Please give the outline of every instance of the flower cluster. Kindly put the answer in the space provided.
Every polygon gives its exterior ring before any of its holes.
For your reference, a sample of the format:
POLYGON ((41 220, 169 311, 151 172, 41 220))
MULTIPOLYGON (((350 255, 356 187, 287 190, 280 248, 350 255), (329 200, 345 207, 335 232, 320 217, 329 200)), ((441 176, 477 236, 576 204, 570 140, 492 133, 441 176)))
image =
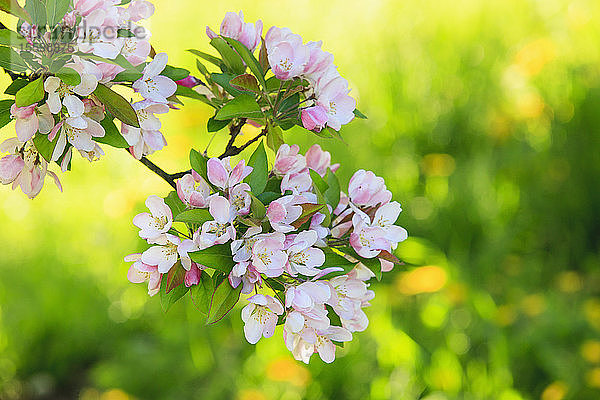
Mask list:
MULTIPOLYGON (((267 167, 266 160, 249 167, 243 159, 232 167, 230 158, 205 158, 198 153, 192 152, 192 165, 205 165, 177 180, 177 191, 165 199, 151 195, 146 202, 149 211, 136 216, 132 221, 150 247, 141 253, 127 256, 125 260, 134 262, 129 270, 129 281, 136 283, 148 280, 150 296, 160 292, 162 297, 181 296, 178 286, 192 289, 192 297, 212 299, 210 305, 204 310, 210 323, 220 319, 237 301, 241 294, 251 295, 242 311, 246 339, 254 345, 261 337, 272 337, 278 324, 282 324, 285 343, 296 359, 308 362, 312 354, 318 353, 322 360, 329 363, 335 359, 335 344, 352 340, 352 333, 366 330, 369 321, 363 310, 375 296, 367 281, 399 262, 392 254, 398 243, 406 239, 406 231, 395 224, 401 209, 382 179, 369 171, 359 170, 352 177, 346 194, 341 192, 334 171, 340 166, 331 164, 331 155, 314 144, 304 156, 297 145, 284 144, 278 149, 272 168, 267 167)), ((254 153, 258 156, 265 153, 264 145, 260 144, 254 153)))
MULTIPOLYGON (((75 0, 64 9, 65 15, 52 26, 45 18, 40 24, 23 22, 18 30, 28 44, 12 55, 35 70, 34 65, 44 67, 26 78, 17 77, 6 92, 15 96, 15 100, 3 100, 10 103, 10 117, 16 121, 16 138, 8 140, 2 147, 10 153, 1 159, 0 182, 20 187, 31 199, 41 191, 49 162, 56 162, 63 172, 69 170, 74 149, 91 162, 105 154, 99 143, 105 143, 115 147, 129 148, 132 155, 138 159, 164 147, 166 142, 160 130, 161 124, 156 115, 166 113, 173 104, 169 99, 176 93, 177 85, 170 77, 162 75, 167 67, 166 53, 155 54, 152 62, 145 63, 151 54, 150 33, 137 24, 153 14, 155 6, 144 0, 135 0, 122 7, 119 2, 98 0, 75 0), (110 88, 116 84, 131 88, 140 95, 141 100, 131 104, 110 88), (113 121, 116 117, 123 124, 120 133, 113 121), (52 42, 57 46, 42 46, 52 42)), ((52 177, 58 182, 56 175, 52 173, 52 177)))

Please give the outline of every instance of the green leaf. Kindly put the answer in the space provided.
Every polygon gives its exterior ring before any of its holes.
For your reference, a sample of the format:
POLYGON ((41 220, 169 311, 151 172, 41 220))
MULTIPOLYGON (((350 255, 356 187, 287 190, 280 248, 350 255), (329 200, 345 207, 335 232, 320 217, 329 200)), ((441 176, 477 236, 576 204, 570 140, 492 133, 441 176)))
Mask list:
POLYGON ((109 112, 118 119, 128 125, 139 128, 139 122, 135 111, 127 100, 122 96, 106 86, 102 84, 98 84, 97 89, 93 92, 104 105, 109 112))
POLYGON ((249 184, 253 193, 262 193, 266 186, 268 178, 268 172, 269 172, 267 155, 262 139, 250 158, 248 165, 254 169, 251 173, 244 181, 249 184))
POLYGON ((203 74, 206 78, 206 76, 210 76, 210 74, 206 67, 197 59, 196 62, 196 66, 199 72, 203 74))
POLYGON ((253 75, 249 74, 244 74, 234 77, 229 83, 235 88, 241 90, 250 91, 255 93, 259 93, 260 91, 257 80, 253 75))
POLYGON ((332 326, 336 326, 341 327, 342 325, 340 318, 334 310, 330 305, 325 305, 325 306, 327 310, 327 315, 329 319, 332 326))
POLYGON ((182 202, 178 196, 176 191, 171 191, 168 195, 168 196, 164 198, 166 205, 171 209, 172 213, 172 215, 177 215, 184 211, 186 208, 185 204, 182 202))
POLYGON ((45 26, 47 21, 46 12, 45 2, 38 0, 27 0, 24 7, 31 17, 33 24, 37 25, 41 29, 45 26))
POLYGON ((27 40, 23 37, 16 33, 8 29, 0 29, 0 45, 8 46, 13 47, 19 47, 23 46, 27 44, 27 40))
POLYGON ((236 75, 231 74, 227 73, 211 73, 210 76, 211 80, 223 88, 227 92, 233 96, 238 96, 243 93, 243 92, 231 86, 230 82, 236 75))
POLYGON ((10 110, 15 101, 12 100, 0 100, 0 128, 4 127, 5 126, 12 121, 11 114, 10 110))
POLYGON ((216 288, 211 299, 211 304, 207 321, 208 324, 212 324, 221 320, 235 305, 239 300, 240 294, 243 286, 241 283, 236 289, 232 288, 228 280, 224 279, 216 288))
POLYGON ((261 46, 259 52, 259 63, 261 67, 265 74, 270 68, 267 51, 264 39, 261 38, 261 46))
POLYGON ((216 57, 198 50, 192 49, 187 50, 187 51, 205 60, 210 62, 215 65, 219 67, 223 64, 222 60, 216 57))
POLYGON ((114 123, 113 119, 106 115, 104 119, 100 123, 105 131, 105 135, 102 137, 93 137, 93 140, 97 142, 109 145, 116 148, 129 148, 130 146, 120 132, 114 123))
POLYGON ((121 72, 116 75, 114 81, 117 82, 134 82, 139 79, 142 75, 140 72, 133 70, 127 70, 121 72))
POLYGON ((204 95, 197 92, 191 88, 180 85, 177 85, 177 88, 175 94, 176 96, 180 96, 194 99, 199 100, 213 107, 215 107, 215 105, 204 95))
POLYGON ((207 124, 207 131, 210 132, 216 132, 226 127, 231 121, 231 119, 225 120, 216 120, 213 115, 208 121, 207 124))
POLYGON ((263 192, 256 196, 263 204, 267 205, 271 203, 273 201, 277 199, 282 197, 281 193, 275 192, 263 192))
POLYGON ((34 136, 33 142, 37 150, 44 159, 49 162, 51 161, 51 157, 60 135, 57 134, 53 141, 51 143, 48 139, 48 135, 38 134, 34 136))
POLYGON ((178 81, 184 79, 189 76, 190 72, 187 70, 183 68, 174 67, 169 65, 166 65, 166 66, 160 75, 165 76, 173 80, 174 81, 178 81))
MULTIPOLYGON (((177 262, 169 271, 166 276, 166 293, 170 292, 178 286, 183 284, 185 276, 185 271, 180 262, 177 262)), ((162 279, 165 279, 164 275, 162 279)))
POLYGON ((188 253, 192 260, 206 267, 229 274, 235 263, 233 260, 229 243, 220 245, 215 245, 203 250, 188 253))
POLYGON ((190 160, 190 164, 192 168, 196 172, 208 182, 207 167, 207 163, 208 159, 202 155, 202 154, 195 150, 191 149, 189 156, 190 160))
POLYGON ((210 221, 214 219, 211 215, 208 209, 189 209, 191 210, 186 210, 176 215, 174 219, 175 222, 183 222, 189 224, 202 224, 207 221, 210 221))
POLYGON ((242 94, 227 103, 219 110, 215 116, 215 119, 222 120, 234 118, 259 118, 263 116, 262 112, 259 105, 253 96, 246 94, 242 94))
POLYGON ((340 199, 340 186, 339 181, 336 175, 329 168, 325 178, 328 188, 324 191, 324 196, 328 204, 334 209, 336 208, 339 203, 340 199))
POLYGON ((42 100, 45 94, 44 87, 43 79, 44 78, 40 77, 18 91, 15 96, 15 103, 17 107, 25 107, 38 102, 42 100))
POLYGON ((335 267, 339 267, 344 269, 341 271, 337 271, 327 274, 327 278, 332 278, 336 276, 343 275, 349 273, 357 264, 357 262, 350 261, 342 255, 343 253, 337 251, 331 248, 327 247, 322 249, 325 255, 325 261, 322 268, 335 267))
MULTIPOLYGON (((328 186, 326 182, 321 178, 319 174, 312 170, 310 172, 311 178, 313 182, 313 189, 317 197, 318 204, 325 204, 326 202, 323 192, 327 190, 328 186)), ((325 226, 329 226, 331 222, 331 214, 328 207, 323 207, 323 213, 325 214, 325 218, 321 225, 325 226)))
POLYGON ((189 288, 182 284, 174 288, 167 292, 167 280, 164 275, 161 281, 160 292, 160 297, 161 305, 165 313, 168 312, 171 307, 188 292, 189 288))
POLYGON ((276 76, 272 76, 266 80, 266 88, 267 92, 273 92, 278 91, 282 84, 282 81, 275 77, 276 76))
POLYGON ((265 217, 266 213, 266 208, 265 206, 254 194, 250 193, 251 199, 251 207, 252 214, 255 219, 261 220, 265 217))
POLYGON ((73 69, 69 67, 62 67, 55 75, 60 78, 65 84, 72 86, 78 86, 81 82, 81 77, 79 73, 73 69))
POLYGON ((363 119, 367 119, 368 117, 359 110, 358 109, 354 109, 354 115, 358 118, 363 119))
POLYGON ((230 38, 224 38, 237 52, 241 57, 245 63, 260 83, 263 89, 266 90, 266 83, 264 78, 265 72, 259 63, 254 56, 247 47, 240 42, 234 39, 230 38))
POLYGON ((4 92, 5 94, 14 95, 22 88, 26 86, 29 82, 28 80, 18 78, 10 84, 4 92))
POLYGON ((190 289, 191 298, 193 303, 200 312, 208 316, 209 311, 211 303, 212 295, 214 291, 214 283, 212 278, 209 274, 204 271, 201 271, 199 284, 193 285, 190 289))
POLYGON ((0 10, 10 14, 18 17, 32 24, 32 19, 28 12, 19 5, 16 0, 0 0, 0 10))
POLYGON ((374 273, 378 281, 380 281, 382 277, 381 264, 379 258, 375 257, 371 258, 366 258, 359 256, 353 248, 349 246, 343 248, 337 249, 343 252, 358 260, 368 268, 374 273))
POLYGON ((135 37, 135 34, 128 29, 118 29, 117 33, 117 37, 135 37))
POLYGON ((283 143, 284 145, 283 132, 280 126, 269 126, 266 139, 267 139, 267 146, 276 152, 283 143))
POLYGON ((319 190, 323 193, 329 188, 329 185, 325 181, 317 172, 313 170, 309 170, 309 171, 313 184, 317 186, 319 190))
POLYGON ((220 37, 215 38, 211 39, 210 43, 221 55, 224 63, 228 69, 237 75, 244 73, 246 67, 240 56, 224 39, 220 37))
POLYGON ((23 59, 18 53, 11 49, 7 47, 0 47, 0 67, 4 68, 13 72, 18 73, 25 72, 29 68, 23 59))
POLYGON ((47 22, 50 27, 57 25, 63 18, 67 12, 69 8, 71 1, 69 0, 47 0, 46 7, 47 22))

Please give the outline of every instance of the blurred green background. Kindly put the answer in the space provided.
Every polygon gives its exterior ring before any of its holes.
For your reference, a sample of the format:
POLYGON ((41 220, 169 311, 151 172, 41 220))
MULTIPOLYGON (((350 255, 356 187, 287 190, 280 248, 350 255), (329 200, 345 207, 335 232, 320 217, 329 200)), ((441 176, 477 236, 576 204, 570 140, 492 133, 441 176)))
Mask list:
MULTIPOLYGON (((315 141, 334 154, 344 183, 358 167, 382 175, 404 209, 399 221, 412 235, 396 253, 412 265, 389 273, 383 282, 372 285, 377 294, 368 313, 371 326, 340 351, 334 365, 325 365, 315 355, 309 367, 294 361, 284 346, 281 333, 252 347, 244 340, 239 308, 217 326, 205 327, 187 297, 164 316, 157 298, 147 298, 145 286, 128 284, 123 256, 144 248, 130 219, 144 209, 143 200, 150 194, 166 195, 170 188, 124 152, 108 148, 106 157, 92 165, 78 157, 71 172, 61 177, 65 190, 62 195, 49 183, 33 202, 3 186, 0 196, 0 399, 287 399, 546 399, 600 399, 600 26, 600 3, 595 0, 462 0, 388 1, 309 0, 200 2, 157 0, 151 26, 156 51, 168 51, 172 63, 193 69, 195 61, 185 48, 210 50, 203 31, 206 23, 217 29, 226 10, 243 10, 249 22, 261 18, 266 26, 287 26, 308 40, 324 40, 369 119, 356 121, 342 131, 346 142, 322 140, 298 130, 287 133, 287 141, 299 143, 304 151, 315 141)), ((169 147, 150 158, 172 172, 187 168, 189 147, 204 149, 208 141, 205 125, 211 109, 189 100, 184 109, 170 113, 162 120, 169 147)), ((222 133, 210 147, 217 155, 225 139, 222 133)), ((0 131, 1 139, 15 135, 13 124, 0 131)))

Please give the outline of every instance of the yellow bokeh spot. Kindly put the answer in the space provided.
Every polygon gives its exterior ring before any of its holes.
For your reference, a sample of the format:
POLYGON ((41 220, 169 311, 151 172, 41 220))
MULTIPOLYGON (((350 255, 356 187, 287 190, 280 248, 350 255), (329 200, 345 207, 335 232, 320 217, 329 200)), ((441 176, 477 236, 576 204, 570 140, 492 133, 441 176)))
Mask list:
POLYGON ((404 295, 414 295, 424 293, 429 293, 436 292, 443 288, 447 281, 447 274, 445 270, 438 266, 424 266, 411 271, 399 274, 399 275, 396 281, 396 286, 399 292, 404 295))
POLYGON ((581 290, 582 286, 582 282, 581 278, 577 272, 571 271, 565 271, 560 274, 557 279, 558 288, 563 292, 568 293, 573 293, 581 290))
POLYGON ((582 357, 586 360, 591 363, 600 363, 600 341, 594 340, 588 340, 583 343, 580 350, 582 357))
POLYGON ((553 60, 556 56, 556 51, 555 44, 550 39, 542 38, 533 41, 525 45, 515 56, 514 62, 522 73, 527 76, 533 76, 538 74, 546 64, 553 60))
POLYGON ((126 400, 133 399, 133 398, 123 391, 119 389, 111 389, 103 394, 100 398, 102 400, 126 400))
POLYGON ((525 297, 521 302, 521 307, 524 313, 529 316, 533 317, 538 315, 545 311, 546 307, 546 300, 542 295, 538 294, 533 294, 525 297))
POLYGON ((422 164, 423 169, 426 175, 431 176, 437 176, 446 177, 451 175, 455 169, 455 161, 453 157, 447 154, 428 154, 423 157, 422 164))
POLYGON ((522 118, 528 119, 535 119, 539 118, 542 114, 545 108, 545 104, 543 100, 540 95, 534 92, 525 92, 517 96, 516 101, 516 105, 518 113, 522 118))
POLYGON ((254 389, 247 389, 240 391, 238 395, 238 400, 267 400, 267 398, 261 391, 254 389))
POLYGON ((303 387, 307 385, 311 378, 309 370, 288 357, 274 360, 268 365, 266 373, 268 378, 271 380, 276 381, 288 382, 296 386, 303 387))
POLYGON ((565 396, 568 390, 567 386, 564 382, 558 381, 549 385, 543 392, 541 396, 541 400, 562 400, 565 396))
POLYGON ((517 314, 513 306, 509 305, 502 305, 497 307, 495 318, 496 322, 501 326, 507 326, 512 324, 516 320, 517 314))
POLYGON ((595 368, 587 372, 586 377, 586 381, 589 387, 600 388, 600 368, 595 368))
POLYGON ((586 319, 590 325, 600 331, 600 300, 595 298, 587 300, 584 304, 584 312, 586 319))

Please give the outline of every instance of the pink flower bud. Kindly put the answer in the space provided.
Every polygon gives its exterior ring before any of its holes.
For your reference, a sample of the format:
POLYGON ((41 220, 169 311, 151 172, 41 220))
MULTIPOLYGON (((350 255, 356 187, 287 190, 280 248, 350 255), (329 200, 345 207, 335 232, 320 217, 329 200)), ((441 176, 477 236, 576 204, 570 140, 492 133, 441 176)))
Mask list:
POLYGON ((328 117, 325 109, 321 106, 317 105, 312 107, 303 109, 301 113, 301 119, 304 127, 309 130, 314 131, 320 131, 324 126, 327 122, 328 117))
POLYGON ((6 156, 0 159, 0 183, 5 184, 9 184, 13 182, 17 177, 22 170, 24 166, 24 162, 20 155, 15 155, 6 156))
POLYGON ((197 78, 191 75, 189 75, 189 76, 183 79, 176 81, 178 85, 190 88, 192 88, 201 84, 201 81, 197 78))

